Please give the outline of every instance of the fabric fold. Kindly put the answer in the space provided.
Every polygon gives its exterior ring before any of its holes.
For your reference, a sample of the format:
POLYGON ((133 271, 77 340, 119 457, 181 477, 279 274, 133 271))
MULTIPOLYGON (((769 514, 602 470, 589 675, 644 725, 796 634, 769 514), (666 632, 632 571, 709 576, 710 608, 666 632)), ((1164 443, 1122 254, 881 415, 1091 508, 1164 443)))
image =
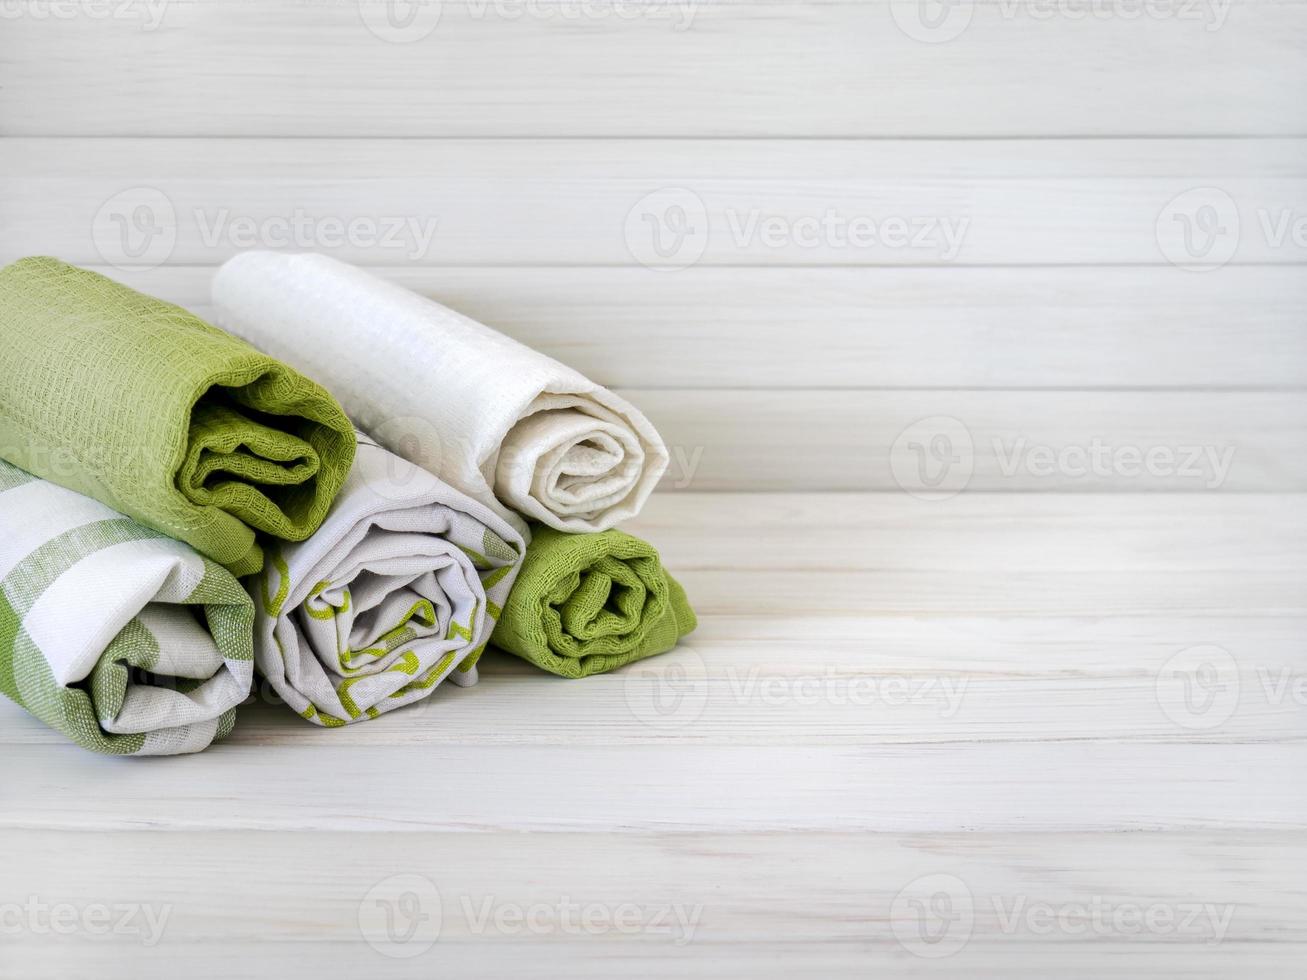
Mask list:
POLYGON ((616 529, 594 534, 572 535, 541 527, 536 528, 515 587, 494 632, 491 643, 553 673, 572 679, 603 672, 670 650, 698 624, 682 586, 666 572, 656 551, 651 544, 616 529))
POLYGON ((476 663, 509 596, 526 547, 522 537, 508 521, 416 466, 393 455, 360 433, 355 465, 320 530, 305 542, 279 547, 262 573, 250 583, 256 606, 255 653, 257 666, 281 698, 299 715, 321 726, 334 727, 369 718, 427 697, 446 676, 463 687, 476 682, 476 663))
POLYGON ((236 706, 250 693, 253 669, 251 638, 254 605, 231 573, 187 546, 122 515, 99 502, 0 462, 0 691, 75 743, 97 752, 122 755, 166 755, 198 751, 232 731, 236 706))
POLYGON ((327 384, 358 425, 391 451, 430 470, 448 483, 513 521, 526 534, 524 518, 573 533, 603 530, 638 513, 669 462, 665 444, 645 416, 621 398, 560 363, 444 306, 327 256, 245 251, 221 266, 212 289, 219 324, 327 384))
POLYGON ((264 561, 256 532, 288 540, 304 540, 317 529, 349 469, 354 450, 352 426, 335 400, 320 385, 180 308, 136 292, 103 276, 48 257, 21 259, 0 271, 0 373, 12 382, 0 387, 0 456, 34 474, 97 499, 140 522, 187 543, 239 576, 258 571, 264 561))

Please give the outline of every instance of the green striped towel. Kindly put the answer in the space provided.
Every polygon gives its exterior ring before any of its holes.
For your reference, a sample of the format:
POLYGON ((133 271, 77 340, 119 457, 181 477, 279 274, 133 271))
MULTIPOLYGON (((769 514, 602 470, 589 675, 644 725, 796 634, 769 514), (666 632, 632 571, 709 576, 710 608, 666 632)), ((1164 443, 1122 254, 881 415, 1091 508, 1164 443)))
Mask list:
POLYGON ((252 677, 252 602, 231 573, 182 543, 161 535, 95 501, 0 462, 0 691, 81 746, 99 752, 124 755, 161 755, 199 751, 232 730, 236 707, 249 693, 252 677))
POLYGON ((348 472, 354 453, 353 429, 340 407, 324 389, 286 366, 180 308, 136 292, 103 276, 48 258, 21 259, 0 271, 0 378, 0 456, 41 477, 93 497, 140 522, 187 543, 240 576, 258 571, 264 560, 255 532, 298 542, 315 532, 348 472))
POLYGON ((574 678, 602 672, 672 649, 680 638, 694 629, 698 622, 682 587, 665 571, 656 550, 648 543, 616 529, 587 534, 568 534, 536 524, 519 576, 490 642, 557 675, 574 678))

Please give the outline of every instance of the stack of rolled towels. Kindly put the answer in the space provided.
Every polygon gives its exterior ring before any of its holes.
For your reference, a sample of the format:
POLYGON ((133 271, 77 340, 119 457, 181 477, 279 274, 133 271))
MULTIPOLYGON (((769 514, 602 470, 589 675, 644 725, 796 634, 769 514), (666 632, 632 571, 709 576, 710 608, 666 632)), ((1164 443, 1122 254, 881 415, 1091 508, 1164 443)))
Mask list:
POLYGON ((651 545, 614 527, 638 513, 669 462, 666 447, 646 417, 623 399, 560 363, 439 304, 323 255, 248 252, 227 261, 213 279, 215 324, 95 273, 44 256, 19 260, 0 273, 0 691, 80 746, 112 755, 165 755, 198 751, 231 732, 259 674, 291 711, 329 729, 362 721, 426 698, 446 679, 459 688, 477 683, 477 662, 489 644, 563 677, 580 678, 667 651, 695 626, 695 613, 651 545))

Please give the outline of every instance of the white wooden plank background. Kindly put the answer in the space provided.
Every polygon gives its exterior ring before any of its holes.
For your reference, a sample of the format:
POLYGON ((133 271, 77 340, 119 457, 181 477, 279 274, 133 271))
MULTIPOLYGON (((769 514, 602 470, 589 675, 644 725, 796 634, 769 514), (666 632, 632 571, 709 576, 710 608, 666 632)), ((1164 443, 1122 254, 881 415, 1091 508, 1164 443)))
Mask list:
POLYGON ((699 609, 700 628, 677 653, 607 676, 566 683, 491 651, 481 684, 342 732, 312 729, 262 697, 245 708, 233 739, 200 757, 143 764, 86 757, 7 702, 0 711, 0 977, 222 977, 244 975, 708 976, 1277 977, 1301 973, 1307 736, 1305 431, 1307 190, 1307 3, 1085 3, 736 0, 678 5, 455 0, 415 8, 411 43, 390 43, 381 2, 48 3, 0 1, 0 260, 51 252, 202 312, 214 266, 249 245, 279 246, 282 224, 307 218, 310 244, 437 298, 573 364, 646 407, 675 450, 669 479, 631 530, 655 542, 699 609), (476 922, 482 902, 513 914, 578 901, 600 915, 703 906, 692 940, 656 929, 528 930, 476 922), (937 234, 920 248, 765 239, 755 221, 801 222, 826 215, 966 228, 951 251, 937 234), (1232 453, 1227 472, 1088 473, 1028 466, 1030 455, 1092 446, 1232 453), (375 898, 402 899, 392 876, 415 874, 439 894, 440 940, 395 960, 378 951, 375 898), (157 946, 132 929, 95 936, 84 913, 127 902, 168 917, 157 946), (1094 902, 1160 916, 1149 929, 1075 930, 1076 908, 1094 902), (1207 271, 1189 272, 1179 235, 1217 216, 1207 271), (1225 932, 1158 924, 1194 903, 1230 914, 1225 932), (389 246, 366 234, 335 245, 332 224, 410 222, 389 246), (42 932, 24 902, 71 905, 73 934, 42 932), (950 463, 945 500, 920 481, 943 434, 950 463), (700 236, 660 257, 650 232, 674 232, 680 206, 700 236), (920 924, 945 928, 945 947, 921 944, 920 924))
MULTIPOLYGON (((357 906, 380 876, 416 869, 441 880, 441 943, 489 945, 479 912, 485 901, 531 905, 574 895, 605 904, 679 904, 699 920, 667 922, 670 937, 653 927, 636 942, 672 948, 680 932, 712 926, 717 943, 741 945, 774 940, 895 943, 888 922, 896 893, 920 874, 950 874, 974 881, 974 944, 1004 939, 1004 912, 1023 895, 1031 902, 1071 903, 1093 887, 1106 902, 1164 903, 1180 892, 1215 906, 1233 906, 1223 941, 1233 943, 1303 941, 1302 897, 1283 874, 1307 871, 1307 850, 1298 834, 1265 833, 1249 844, 1211 833, 1096 835, 979 834, 926 837, 812 835, 795 844, 769 835, 554 835, 546 855, 531 835, 328 834, 319 842, 292 835, 280 839, 219 832, 196 835, 131 832, 114 835, 119 846, 87 868, 99 838, 89 834, 22 832, 9 872, 19 889, 48 886, 108 903, 134 893, 126 883, 143 860, 161 864, 160 889, 150 899, 175 902, 168 937, 199 944, 219 932, 238 942, 264 938, 301 943, 357 928, 357 906), (203 898, 194 880, 178 873, 198 841, 231 858, 203 866, 203 898), (297 877, 337 890, 338 899, 311 907, 291 905, 297 877), (330 867, 315 866, 321 842, 344 857, 330 867), (492 873, 502 886, 488 895, 479 868, 492 873), (232 878, 248 880, 248 888, 232 889, 232 878), (1222 886, 1213 888, 1213 876, 1226 873, 1222 886)), ((1069 934, 1043 936, 1020 927, 1012 938, 1031 945, 1082 944, 1069 934)), ((620 937, 599 933, 592 943, 612 947, 620 937)), ((548 945, 523 929, 524 942, 548 945)))
MULTIPOLYGON (((1251 972, 1261 976, 1290 977, 1300 968, 1301 952, 1296 943, 1252 942, 1216 946, 1171 942, 1146 945, 1137 940, 1070 944, 1016 943, 1006 937, 996 942, 969 944, 964 951, 946 959, 919 959, 891 942, 784 942, 780 940, 734 944, 695 943, 682 948, 668 947, 651 956, 646 945, 578 943, 435 943, 419 961, 384 959, 369 947, 324 939, 313 943, 207 942, 169 948, 129 946, 106 959, 104 947, 86 946, 88 960, 96 963, 97 976, 133 980, 153 970, 166 977, 181 972, 206 980, 228 980, 232 963, 257 963, 272 976, 307 976, 306 948, 321 950, 321 961, 344 974, 364 973, 373 978, 410 978, 423 968, 507 980, 525 977, 553 978, 563 975, 602 979, 630 974, 704 978, 757 976, 812 971, 828 976, 861 976, 871 963, 899 978, 942 978, 963 975, 1045 980, 1074 964, 1075 976, 1106 977, 1128 968, 1134 976, 1219 978, 1251 972)), ((16 946, 4 950, 5 959, 24 977, 63 980, 62 961, 50 956, 48 947, 16 946)))
POLYGON ((1298 490, 1307 488, 1307 461, 1296 453, 1307 435, 1307 401, 1301 393, 1054 391, 650 391, 622 389, 627 396, 645 407, 668 441, 675 458, 663 486, 709 490, 752 488, 763 490, 930 490, 929 480, 950 473, 958 486, 978 490, 1298 490), (947 463, 936 463, 933 439, 948 436, 947 463), (1153 466, 1137 461, 1133 451, 1160 453, 1153 466), (920 477, 919 459, 928 456, 927 477, 920 477), (1098 447, 1102 462, 1097 466, 1086 456, 1098 447))
POLYGON ((517 265, 655 265, 669 271, 685 265, 1047 265, 1168 263, 1181 227, 1168 207, 1180 194, 1200 194, 1185 213, 1213 205, 1231 249, 1211 254, 1237 263, 1300 264, 1307 260, 1307 139, 1104 140, 1046 139, 1002 140, 403 140, 105 139, 87 143, 71 139, 11 139, 0 142, 2 259, 43 251, 80 263, 210 265, 255 245, 312 247, 360 264, 517 265), (654 231, 666 254, 653 251, 654 231))
MULTIPOLYGON (((941 388, 1287 388, 1307 384, 1307 335, 1300 310, 1307 305, 1307 276, 1295 266, 1230 266, 1210 275, 1166 267, 879 268, 875 267, 692 267, 669 275, 641 267, 395 267, 372 270, 543 350, 607 385, 642 389, 941 388)), ((166 265, 150 270, 124 270, 93 263, 94 270, 208 316, 212 266, 166 265)))
MULTIPOLYGON (((210 0, 172 1, 160 11, 142 1, 120 18, 12 16, 0 37, 0 111, 5 135, 434 136, 714 136, 1303 135, 1307 116, 1298 94, 1307 78, 1300 50, 1307 30, 1307 5, 1297 2, 1108 3, 964 2, 947 17, 907 0, 859 2, 646 2, 578 4, 501 0, 431 3, 414 14, 402 4, 398 19, 412 18, 412 43, 386 43, 366 25, 384 25, 382 3, 210 0), (923 42, 910 34, 938 16, 944 43, 923 42)), ((9 0, 8 9, 39 7, 41 0, 9 0)))

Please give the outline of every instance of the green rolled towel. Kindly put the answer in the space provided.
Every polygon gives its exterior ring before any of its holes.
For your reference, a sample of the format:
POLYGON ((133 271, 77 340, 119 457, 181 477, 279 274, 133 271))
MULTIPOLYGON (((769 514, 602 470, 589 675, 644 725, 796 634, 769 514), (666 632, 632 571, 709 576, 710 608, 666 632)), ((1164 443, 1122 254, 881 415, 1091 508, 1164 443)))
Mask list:
POLYGON ((327 390, 281 363, 180 308, 142 294, 102 276, 51 258, 25 258, 0 270, 0 446, 1 457, 38 476, 97 499, 148 526, 187 543, 240 577, 258 571, 264 563, 256 532, 291 541, 305 540, 319 527, 349 471, 355 448, 353 426, 327 390))
POLYGON ((534 524, 524 563, 490 642, 557 675, 574 678, 607 671, 669 650, 698 623, 682 587, 664 570, 657 551, 647 542, 615 529, 597 533, 571 534, 534 524))

